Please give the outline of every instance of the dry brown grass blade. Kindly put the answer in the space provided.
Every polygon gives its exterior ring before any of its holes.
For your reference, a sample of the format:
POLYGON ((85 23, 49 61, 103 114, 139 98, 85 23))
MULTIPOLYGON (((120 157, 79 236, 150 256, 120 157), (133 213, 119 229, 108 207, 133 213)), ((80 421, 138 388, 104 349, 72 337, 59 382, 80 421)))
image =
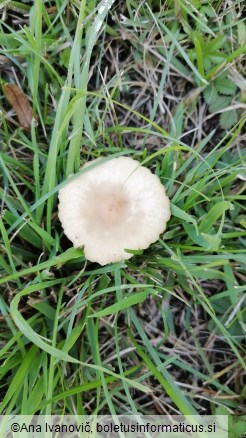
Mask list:
POLYGON ((32 118, 33 116, 33 112, 27 96, 26 96, 21 88, 14 84, 7 83, 3 87, 3 91, 7 99, 12 106, 16 113, 20 124, 24 129, 26 131, 30 131, 32 118))

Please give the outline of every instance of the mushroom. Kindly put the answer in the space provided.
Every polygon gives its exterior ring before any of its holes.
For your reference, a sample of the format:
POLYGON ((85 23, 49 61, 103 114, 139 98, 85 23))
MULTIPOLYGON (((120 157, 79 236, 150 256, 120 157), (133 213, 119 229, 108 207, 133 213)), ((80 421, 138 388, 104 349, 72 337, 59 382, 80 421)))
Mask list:
POLYGON ((119 157, 100 163, 100 159, 88 162, 81 168, 84 169, 96 161, 99 163, 86 172, 79 175, 59 190, 59 218, 67 237, 72 241, 75 248, 84 246, 85 257, 90 261, 104 265, 130 258, 134 255, 126 250, 139 250, 146 249, 152 243, 158 240, 160 234, 164 232, 166 224, 170 217, 170 203, 160 179, 147 168, 141 166, 139 162, 129 157, 119 157))

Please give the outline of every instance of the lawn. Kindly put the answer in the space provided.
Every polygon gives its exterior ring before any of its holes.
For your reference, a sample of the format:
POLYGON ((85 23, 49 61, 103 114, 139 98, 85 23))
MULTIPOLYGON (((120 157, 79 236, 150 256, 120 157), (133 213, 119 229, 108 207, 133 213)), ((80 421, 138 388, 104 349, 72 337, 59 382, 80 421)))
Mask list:
MULTIPOLYGON (((172 1, 57 0, 13 1, 1 2, 0 65, 1 76, 0 195, 0 276, 1 414, 75 414, 217 414, 245 415, 245 370, 246 212, 246 144, 245 140, 246 100, 246 27, 243 1, 176 0, 172 1), (171 202, 171 218, 164 233, 145 251, 136 251, 130 259, 103 266, 85 259, 83 248, 75 248, 64 233, 58 217, 58 192, 70 175, 79 172, 83 163, 100 157, 107 160, 121 156, 132 157, 159 177, 171 202)), ((241 435, 235 430, 233 438, 241 435)))

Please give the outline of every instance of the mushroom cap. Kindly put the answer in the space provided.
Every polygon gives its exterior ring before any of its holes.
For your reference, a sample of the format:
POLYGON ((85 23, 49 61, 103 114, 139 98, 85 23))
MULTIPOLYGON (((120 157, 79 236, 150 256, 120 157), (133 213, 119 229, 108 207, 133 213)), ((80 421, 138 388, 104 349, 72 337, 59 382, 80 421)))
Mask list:
POLYGON ((170 203, 163 186, 158 177, 147 168, 141 166, 139 162, 129 157, 119 157, 100 163, 100 159, 88 162, 81 168, 84 169, 97 161, 98 165, 68 182, 59 192, 59 210, 58 215, 66 235, 73 243, 75 248, 84 246, 85 257, 89 260, 104 265, 130 258, 133 254, 126 252, 125 249, 136 250, 146 249, 152 243, 158 240, 160 234, 164 232, 166 224, 170 217, 170 203))

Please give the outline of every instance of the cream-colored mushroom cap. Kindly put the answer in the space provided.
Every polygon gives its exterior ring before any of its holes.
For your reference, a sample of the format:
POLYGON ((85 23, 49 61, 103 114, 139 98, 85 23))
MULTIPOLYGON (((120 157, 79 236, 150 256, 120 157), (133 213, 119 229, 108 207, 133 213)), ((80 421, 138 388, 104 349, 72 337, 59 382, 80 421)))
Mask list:
POLYGON ((166 227, 166 223, 170 217, 170 203, 160 179, 148 169, 140 165, 139 162, 129 157, 119 157, 100 163, 100 160, 94 160, 85 164, 82 169, 97 162, 96 166, 69 182, 59 191, 59 217, 65 233, 76 248, 84 246, 85 257, 92 262, 97 262, 102 265, 131 258, 132 254, 125 251, 125 249, 136 250, 146 249, 149 245, 157 240, 166 227))

